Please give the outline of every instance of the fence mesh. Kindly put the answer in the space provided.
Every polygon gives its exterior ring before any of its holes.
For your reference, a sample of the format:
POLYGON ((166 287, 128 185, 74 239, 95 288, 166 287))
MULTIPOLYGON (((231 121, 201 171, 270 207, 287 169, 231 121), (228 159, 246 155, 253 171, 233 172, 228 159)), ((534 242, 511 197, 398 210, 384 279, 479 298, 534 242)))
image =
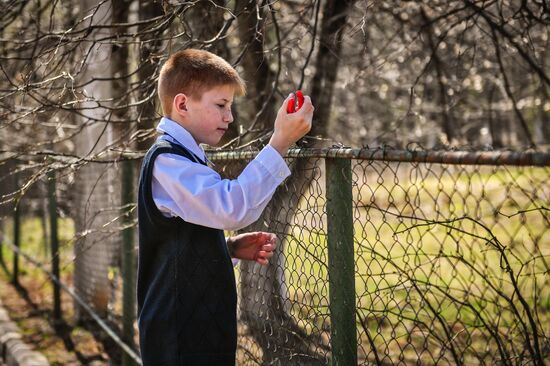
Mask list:
MULTIPOLYGON (((416 159, 406 152, 369 155, 360 153, 337 159, 351 159, 351 210, 353 233, 355 304, 355 333, 357 345, 351 345, 360 365, 436 364, 449 365, 500 364, 506 365, 544 364, 550 353, 548 326, 550 322, 550 232, 548 203, 550 199, 550 160, 546 154, 538 155, 537 166, 487 165, 500 160, 474 153, 467 164, 457 164, 456 155, 439 154, 436 160, 416 159)), ((326 165, 328 155, 302 150, 286 159, 294 174, 278 189, 259 221, 247 229, 275 232, 279 239, 279 246, 268 267, 242 262, 236 269, 239 297, 239 335, 237 363, 241 365, 325 365, 334 361, 334 326, 331 322, 331 295, 330 274, 341 269, 329 267, 326 165)), ((39 203, 27 202, 28 214, 23 223, 21 248, 42 263, 49 264, 49 255, 37 251, 39 220, 28 217, 39 215, 44 198, 37 189, 32 199, 39 203)), ((61 219, 61 252, 62 281, 70 286, 73 282, 73 248, 86 233, 74 233, 73 217, 61 219)), ((230 153, 216 152, 209 155, 215 168, 223 177, 235 178, 254 156, 254 152, 230 153)), ((122 276, 115 263, 104 276, 109 279, 111 295, 107 318, 113 325, 120 325, 122 312, 122 276)), ((116 236, 119 219, 101 224, 116 236)), ((507 163, 526 163, 524 155, 518 161, 507 156, 507 163)), ((4 220, 4 229, 10 232, 11 222, 4 220)), ((113 208, 107 203, 100 211, 113 208)))
POLYGON ((398 361, 446 364, 501 363, 523 364, 527 360, 537 361, 542 358, 540 347, 549 347, 545 333, 549 320, 547 305, 549 297, 547 256, 550 252, 550 236, 547 206, 549 200, 548 169, 420 164, 359 162, 354 170, 356 180, 354 209, 355 221, 358 322, 360 326, 360 351, 364 360, 385 362, 398 361), (371 347, 368 342, 368 332, 372 336, 371 347))
MULTIPOLYGON (((415 162, 395 162, 354 159, 352 163, 353 213, 355 264, 356 320, 359 364, 512 364, 539 363, 550 354, 550 345, 547 333, 550 318, 548 310, 550 302, 549 271, 550 238, 548 206, 550 196, 549 167, 461 165, 415 162)), ((291 166, 299 159, 307 160, 295 174, 309 179, 288 180, 281 190, 292 192, 286 195, 289 201, 272 200, 262 224, 266 230, 274 227, 281 241, 280 256, 273 264, 284 277, 277 279, 256 268, 240 269, 263 278, 255 281, 240 273, 240 289, 256 285, 255 302, 276 298, 281 300, 253 307, 248 290, 246 299, 241 298, 241 313, 261 309, 252 322, 249 313, 240 328, 239 361, 243 364, 258 364, 267 360, 273 364, 328 364, 330 359, 331 332, 328 271, 325 166, 323 158, 288 159, 291 166), (269 218, 284 219, 288 222, 273 223, 269 218), (274 328, 273 320, 278 321, 284 330, 274 328), (259 332, 272 340, 262 340, 259 332), (278 352, 277 348, 287 349, 286 353, 278 352)), ((212 159, 230 178, 233 163, 213 154, 212 159)))

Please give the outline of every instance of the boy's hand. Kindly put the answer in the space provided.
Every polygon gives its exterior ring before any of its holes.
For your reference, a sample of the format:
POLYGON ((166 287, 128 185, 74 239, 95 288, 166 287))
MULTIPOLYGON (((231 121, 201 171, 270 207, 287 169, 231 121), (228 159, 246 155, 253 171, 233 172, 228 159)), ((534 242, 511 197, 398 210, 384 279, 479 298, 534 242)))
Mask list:
POLYGON ((314 108, 309 96, 304 96, 304 104, 299 110, 293 113, 287 113, 287 106, 292 97, 292 94, 287 97, 278 111, 274 126, 274 131, 269 143, 274 148, 283 156, 285 155, 292 144, 293 144, 310 131, 311 127, 314 108))
POLYGON ((276 238, 275 234, 263 232, 252 232, 250 233, 244 233, 227 239, 227 244, 231 257, 246 260, 252 260, 263 265, 267 265, 276 247, 276 238))

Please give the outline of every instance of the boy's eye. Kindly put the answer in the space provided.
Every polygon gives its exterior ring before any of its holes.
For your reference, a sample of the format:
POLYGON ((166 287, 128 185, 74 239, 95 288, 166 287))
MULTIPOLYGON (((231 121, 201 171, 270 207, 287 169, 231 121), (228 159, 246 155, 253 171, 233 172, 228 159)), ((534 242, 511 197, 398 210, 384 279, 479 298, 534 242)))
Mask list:
POLYGON ((223 108, 226 106, 223 104, 217 104, 218 107, 223 108))

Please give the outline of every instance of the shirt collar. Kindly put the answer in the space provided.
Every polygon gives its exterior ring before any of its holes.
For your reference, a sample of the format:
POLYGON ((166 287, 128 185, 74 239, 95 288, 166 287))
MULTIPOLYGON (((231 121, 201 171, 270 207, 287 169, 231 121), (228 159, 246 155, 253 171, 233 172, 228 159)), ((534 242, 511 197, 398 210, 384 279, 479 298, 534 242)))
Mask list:
POLYGON ((159 133, 163 134, 167 134, 173 138, 178 143, 189 150, 198 157, 205 162, 206 158, 205 152, 197 143, 193 137, 186 129, 176 122, 166 117, 162 117, 156 129, 159 133))

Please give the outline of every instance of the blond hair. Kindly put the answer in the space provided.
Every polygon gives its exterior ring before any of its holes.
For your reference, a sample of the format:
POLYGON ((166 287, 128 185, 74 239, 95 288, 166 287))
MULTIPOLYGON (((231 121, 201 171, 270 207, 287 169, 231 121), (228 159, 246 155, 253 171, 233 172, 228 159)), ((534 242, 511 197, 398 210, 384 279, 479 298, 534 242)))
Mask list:
POLYGON ((222 58, 208 51, 195 49, 186 49, 172 54, 164 64, 161 69, 158 81, 158 93, 164 116, 171 115, 173 99, 177 94, 182 93, 196 100, 200 100, 205 92, 214 87, 229 85, 234 86, 236 95, 244 95, 246 91, 245 83, 240 77, 235 69, 226 61, 222 58))

